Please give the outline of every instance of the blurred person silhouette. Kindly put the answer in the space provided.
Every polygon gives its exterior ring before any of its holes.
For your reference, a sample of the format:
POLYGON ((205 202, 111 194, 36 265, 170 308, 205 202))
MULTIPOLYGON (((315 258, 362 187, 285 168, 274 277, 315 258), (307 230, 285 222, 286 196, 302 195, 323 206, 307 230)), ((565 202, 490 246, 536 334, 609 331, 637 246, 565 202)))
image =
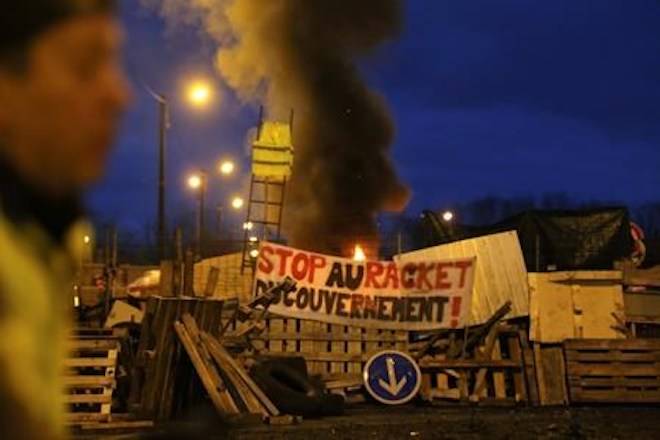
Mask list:
POLYGON ((84 219, 80 197, 85 188, 101 176, 122 113, 130 96, 120 65, 121 28, 116 15, 116 6, 112 0, 12 0, 4 3, 0 19, 0 439, 65 439, 62 375, 72 304, 70 287, 79 253, 83 250, 84 219))

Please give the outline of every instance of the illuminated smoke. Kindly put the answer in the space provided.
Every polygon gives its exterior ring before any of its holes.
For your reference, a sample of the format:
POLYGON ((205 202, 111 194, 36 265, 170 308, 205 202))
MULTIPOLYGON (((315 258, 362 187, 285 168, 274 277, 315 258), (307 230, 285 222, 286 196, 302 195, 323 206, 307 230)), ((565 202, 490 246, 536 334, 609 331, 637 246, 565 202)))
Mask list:
POLYGON ((375 220, 378 212, 402 210, 408 199, 408 191, 399 181, 389 158, 394 128, 383 99, 368 88, 356 63, 385 42, 397 36, 401 28, 402 4, 396 0, 142 0, 146 5, 157 10, 171 22, 198 26, 219 42, 217 65, 226 82, 245 103, 265 103, 270 118, 287 120, 291 108, 295 110, 294 143, 296 150, 294 174, 289 186, 285 216, 285 231, 291 245, 311 250, 351 255, 355 242, 374 243, 377 239, 375 220))

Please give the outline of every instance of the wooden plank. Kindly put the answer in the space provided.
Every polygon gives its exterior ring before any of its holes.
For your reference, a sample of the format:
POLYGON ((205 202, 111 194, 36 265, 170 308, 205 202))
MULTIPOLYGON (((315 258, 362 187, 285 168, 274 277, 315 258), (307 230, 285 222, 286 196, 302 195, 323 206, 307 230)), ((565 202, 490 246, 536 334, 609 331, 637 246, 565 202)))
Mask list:
POLYGON ((571 402, 594 403, 656 403, 660 402, 660 391, 647 391, 643 392, 623 391, 599 390, 577 391, 571 390, 571 402))
POLYGON ((67 387, 73 388, 76 387, 113 387, 115 383, 114 377, 110 377, 93 375, 85 376, 80 375, 78 376, 65 376, 63 379, 63 384, 67 387))
POLYGON ((660 351, 649 351, 645 352, 613 350, 600 352, 592 351, 565 350, 566 360, 570 362, 597 363, 607 363, 611 362, 630 363, 655 363, 660 362, 660 351))
MULTIPOLYGON (((498 331, 496 326, 493 326, 488 333, 483 351, 479 353, 478 360, 491 360, 494 346, 497 339, 498 331)), ((486 397, 482 395, 485 390, 486 384, 486 378, 487 368, 480 368, 475 377, 475 382, 472 394, 473 395, 481 397, 486 397)))
MULTIPOLYGON (((297 356, 302 356, 309 362, 315 362, 334 363, 338 365, 343 365, 348 362, 366 362, 376 352, 372 353, 355 354, 327 352, 325 353, 292 353, 282 352, 280 353, 269 353, 269 355, 286 357, 297 356)), ((335 374, 344 373, 343 369, 335 371, 330 371, 331 374, 335 374)))
POLYGON ((213 363, 213 359, 202 340, 200 331, 194 319, 188 314, 184 314, 181 319, 186 329, 191 340, 198 352, 206 367, 208 373, 218 392, 224 407, 229 414, 237 414, 240 412, 233 399, 227 389, 223 379, 215 368, 213 363))
MULTIPOLYGON (((315 351, 315 344, 314 340, 300 338, 300 352, 311 352, 315 351)), ((300 324, 300 331, 299 335, 305 333, 312 333, 314 329, 313 322, 308 320, 302 320, 300 324)), ((312 374, 316 374, 321 372, 318 367, 319 363, 313 362, 308 362, 307 367, 311 375, 312 374)))
POLYGON ((654 338, 646 338, 642 339, 568 339, 563 342, 564 348, 567 350, 583 350, 615 349, 640 350, 645 349, 660 350, 660 339, 654 338))
POLYGON ((513 380, 515 391, 515 397, 516 401, 527 401, 527 394, 526 385, 524 379, 524 366, 522 360, 520 344, 519 338, 516 336, 509 336, 507 340, 509 351, 509 355, 512 361, 516 363, 520 366, 520 370, 514 371, 513 374, 513 380))
MULTIPOLYGON (((330 344, 332 354, 343 355, 347 354, 345 348, 346 346, 345 342, 341 340, 345 328, 344 326, 331 324, 330 327, 330 331, 331 335, 336 337, 330 344)), ((361 362, 361 357, 357 357, 360 355, 350 355, 353 357, 343 358, 339 357, 330 364, 330 373, 342 373, 346 372, 345 367, 347 361, 361 362)))
POLYGON ((72 404, 107 404, 112 403, 112 396, 105 394, 88 394, 68 394, 64 396, 65 403, 72 404))
MULTIPOLYGON (((492 372, 493 382, 493 386, 496 399, 507 399, 505 377, 503 372, 495 371, 492 372)), ((501 339, 497 336, 493 349, 492 358, 494 361, 501 360, 501 339)))
POLYGON ((423 359, 418 362, 421 369, 441 368, 460 369, 480 369, 484 368, 495 369, 512 369, 517 371, 521 371, 522 367, 519 360, 518 361, 510 360, 481 360, 460 359, 452 360, 430 359, 423 359))
POLYGON ((112 421, 100 423, 80 423, 80 429, 87 431, 119 430, 140 430, 154 427, 154 422, 150 420, 135 420, 133 421, 112 421))
POLYGON ((660 369, 658 365, 634 364, 635 363, 619 364, 588 364, 568 362, 567 367, 568 374, 572 376, 653 376, 660 375, 660 369))
POLYGON ((229 367, 223 368, 226 372, 233 370, 239 377, 238 383, 242 381, 252 395, 257 397, 261 411, 265 415, 277 416, 281 414, 278 409, 251 378, 249 375, 224 348, 217 340, 202 331, 201 336, 202 340, 207 346, 211 354, 214 358, 218 365, 223 366, 227 365, 229 367))
POLYGON ((592 377, 570 376, 566 379, 571 387, 582 388, 613 388, 617 387, 624 388, 660 388, 660 378, 637 377, 592 377))
MULTIPOLYGON (((279 318, 271 317, 268 321, 268 334, 273 333, 278 334, 276 333, 283 334, 284 332, 284 328, 283 319, 279 318)), ((279 353, 284 351, 284 345, 282 340, 273 339, 269 339, 268 346, 268 351, 272 353, 279 353)))
POLYGON ((541 401, 541 405, 565 405, 568 401, 568 393, 566 387, 565 379, 566 375, 565 370, 563 351, 560 346, 540 346, 540 365, 537 361, 537 369, 540 366, 544 383, 545 397, 545 401, 541 401))
MULTIPOLYGON (((362 329, 358 327, 353 326, 347 328, 348 332, 343 335, 349 337, 354 340, 346 344, 347 353, 356 355, 362 353, 361 339, 362 337, 362 329)), ((353 373, 360 374, 362 371, 362 362, 352 362, 347 364, 347 373, 353 373)))
POLYGON ((113 349, 119 349, 120 344, 118 338, 104 339, 98 339, 81 339, 69 340, 67 344, 70 350, 75 351, 103 351, 113 349))
MULTIPOLYGON (((300 321, 296 319, 285 319, 284 324, 285 328, 288 333, 298 333, 298 326, 300 321)), ((289 340, 284 342, 284 347, 283 347, 286 352, 293 353, 299 353, 300 349, 298 340, 289 340)))
POLYGON ((110 414, 102 414, 98 412, 74 412, 72 413, 67 413, 65 416, 65 423, 69 425, 75 424, 95 422, 106 421, 110 420, 110 414))
POLYGON ((179 322, 175 322, 174 327, 179 339, 191 360, 196 371, 217 411, 220 413, 233 413, 236 409, 228 405, 225 398, 224 400, 217 389, 217 385, 212 380, 207 366, 202 359, 193 342, 188 334, 184 325, 179 322))
POLYGON ((64 365, 66 368, 89 367, 115 367, 116 363, 116 359, 112 359, 107 357, 99 357, 97 358, 68 358, 64 360, 64 365))
POLYGON ((524 375, 528 393, 529 401, 530 405, 537 406, 539 403, 539 392, 536 377, 536 369, 534 359, 534 355, 529 344, 526 330, 520 330, 518 334, 520 342, 523 362, 524 366, 524 375))

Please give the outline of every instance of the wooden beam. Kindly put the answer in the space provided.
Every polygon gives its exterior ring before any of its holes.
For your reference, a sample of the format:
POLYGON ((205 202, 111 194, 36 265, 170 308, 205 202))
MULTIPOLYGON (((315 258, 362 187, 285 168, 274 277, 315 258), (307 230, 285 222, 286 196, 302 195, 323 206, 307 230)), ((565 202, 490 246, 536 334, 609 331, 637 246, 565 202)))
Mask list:
POLYGON ((178 321, 173 324, 180 341, 191 360, 196 371, 216 409, 220 414, 227 413, 237 413, 236 407, 229 404, 226 398, 223 398, 217 388, 217 384, 213 382, 207 366, 204 362, 184 326, 178 321))
POLYGON ((224 348, 218 341, 202 331, 201 337, 208 347, 211 354, 219 365, 225 367, 225 371, 233 369, 250 391, 259 401, 266 411, 264 415, 279 416, 280 412, 278 409, 249 375, 238 363, 224 348))

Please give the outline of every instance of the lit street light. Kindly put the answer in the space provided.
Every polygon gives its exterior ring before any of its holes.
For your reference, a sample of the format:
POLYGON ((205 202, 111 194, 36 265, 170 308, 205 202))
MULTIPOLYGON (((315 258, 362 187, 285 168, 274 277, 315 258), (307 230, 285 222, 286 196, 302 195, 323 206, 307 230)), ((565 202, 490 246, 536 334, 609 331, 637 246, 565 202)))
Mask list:
POLYGON ((233 161, 226 160, 222 162, 221 161, 219 168, 220 173, 223 175, 227 176, 233 174, 233 173, 235 169, 235 165, 233 161))
POLYGON ((209 83, 201 81, 195 81, 188 86, 187 92, 187 96, 188 100, 193 106, 198 107, 202 107, 206 105, 211 99, 212 93, 212 89, 209 83))
POLYGON ((199 175, 195 174, 196 175, 191 175, 188 179, 188 185, 190 188, 195 190, 198 189, 202 186, 202 182, 203 178, 199 175))
POLYGON ((449 211, 445 211, 442 215, 443 220, 446 222, 450 222, 453 220, 454 216, 453 212, 449 211))
POLYGON ((234 197, 232 200, 231 204, 234 209, 239 210, 244 206, 244 202, 243 198, 239 197, 234 197))

